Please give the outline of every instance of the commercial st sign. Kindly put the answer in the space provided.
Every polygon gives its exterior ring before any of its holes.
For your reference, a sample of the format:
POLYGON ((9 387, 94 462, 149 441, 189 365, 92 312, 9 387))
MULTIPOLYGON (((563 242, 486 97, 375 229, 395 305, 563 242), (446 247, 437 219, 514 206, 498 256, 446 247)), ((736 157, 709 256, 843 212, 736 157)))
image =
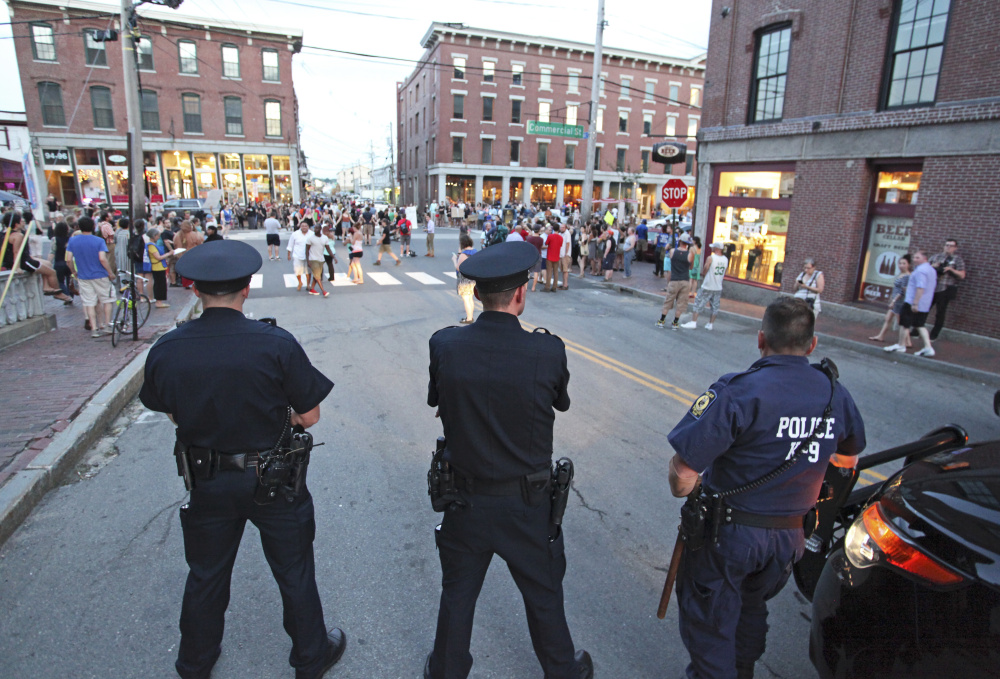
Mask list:
POLYGON ((584 131, 584 127, 580 125, 569 125, 561 123, 543 122, 532 120, 527 121, 527 134, 534 134, 547 135, 580 139, 585 138, 584 131))

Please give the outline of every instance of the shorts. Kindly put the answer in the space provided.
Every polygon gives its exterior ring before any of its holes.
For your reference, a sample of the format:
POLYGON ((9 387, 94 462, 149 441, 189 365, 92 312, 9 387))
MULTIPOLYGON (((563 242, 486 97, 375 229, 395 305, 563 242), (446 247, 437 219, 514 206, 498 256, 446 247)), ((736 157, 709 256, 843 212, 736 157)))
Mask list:
POLYGON ((602 263, 602 271, 610 271, 614 269, 614 264, 617 252, 613 251, 605 256, 604 257, 602 263))
POLYGON ((534 266, 530 269, 529 273, 541 273, 544 267, 544 263, 545 259, 540 257, 536 262, 534 266))
POLYGON ((266 245, 271 246, 280 246, 280 238, 279 234, 266 234, 266 245))
POLYGON ((899 323, 901 327, 908 329, 913 329, 924 328, 929 312, 920 312, 914 311, 909 303, 904 303, 901 309, 899 323))
POLYGON ((647 248, 648 242, 647 240, 639 239, 636 245, 636 250, 641 259, 641 255, 644 254, 647 248))
POLYGON ((105 304, 114 302, 116 298, 113 284, 108 278, 100 278, 96 279, 78 279, 78 287, 80 296, 84 307, 95 307, 98 303, 105 304))
POLYGON ((27 273, 34 273, 40 268, 41 264, 40 262, 36 260, 26 253, 24 253, 21 258, 20 263, 20 268, 27 273))
POLYGON ((400 239, 401 246, 409 246, 411 242, 411 235, 402 235, 401 234, 400 239))
POLYGON ((361 258, 364 254, 362 250, 358 252, 351 252, 349 255, 349 259, 361 258))
POLYGON ((311 271, 313 277, 318 279, 322 279, 323 275, 323 269, 325 262, 322 260, 318 261, 314 260, 309 260, 308 264, 311 271))
POLYGON ((565 272, 570 272, 572 265, 572 258, 569 256, 565 256, 561 258, 561 270, 565 272))
POLYGON ((391 244, 387 244, 381 243, 379 246, 379 254, 387 253, 391 253, 392 249, 391 244))
POLYGON ((670 281, 667 286, 667 292, 661 313, 666 316, 671 310, 674 310, 675 318, 679 318, 681 314, 685 312, 687 307, 687 295, 689 287, 689 280, 681 281, 670 281))
POLYGON ((293 270, 296 276, 305 275, 308 271, 307 263, 305 259, 299 259, 294 257, 292 258, 293 266, 293 270))
POLYGON ((720 309, 721 301, 721 290, 707 290, 701 287, 697 294, 693 311, 697 314, 704 310, 705 306, 709 305, 713 316, 717 315, 720 309))

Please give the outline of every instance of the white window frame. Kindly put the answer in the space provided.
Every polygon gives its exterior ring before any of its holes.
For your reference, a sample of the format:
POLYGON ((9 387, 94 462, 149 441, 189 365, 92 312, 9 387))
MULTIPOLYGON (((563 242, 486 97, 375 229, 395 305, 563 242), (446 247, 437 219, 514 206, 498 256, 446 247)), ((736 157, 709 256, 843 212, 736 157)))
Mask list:
POLYGON ((554 66, 549 64, 542 64, 539 68, 540 77, 539 84, 539 91, 553 91, 552 86, 552 77, 554 70, 554 66))

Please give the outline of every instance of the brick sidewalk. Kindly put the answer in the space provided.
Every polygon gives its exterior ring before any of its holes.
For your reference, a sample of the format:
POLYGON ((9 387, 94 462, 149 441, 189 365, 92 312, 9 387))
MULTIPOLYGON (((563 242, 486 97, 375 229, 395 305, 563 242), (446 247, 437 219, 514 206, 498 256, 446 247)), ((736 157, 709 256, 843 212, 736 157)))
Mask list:
MULTIPOLYGON (((937 361, 1000 375, 1000 353, 992 349, 973 345, 948 337, 946 333, 934 343, 936 357, 925 360, 937 361)), ((879 343, 873 342, 867 339, 879 331, 881 320, 872 324, 844 320, 821 313, 817 321, 816 332, 860 343, 873 347, 884 347, 893 342, 879 343)), ((666 278, 657 278, 652 275, 654 264, 634 262, 631 278, 625 280, 623 272, 615 271, 612 280, 613 284, 665 297, 666 278)), ((720 310, 747 317, 759 319, 763 317, 764 307, 752 304, 723 298, 720 310)), ((709 313, 707 309, 699 317, 699 329, 708 318, 709 313)), ((600 284, 601 278, 587 275, 586 280, 600 284)), ((914 337, 915 348, 920 348, 923 344, 914 337)), ((898 354, 885 354, 887 360, 892 360, 898 354)), ((654 316, 653 320, 658 319, 658 311, 654 316)), ((726 282, 724 288, 734 283, 726 282)))
POLYGON ((56 316, 58 329, 30 339, 0 351, 0 366, 4 387, 0 392, 0 485, 31 462, 51 441, 54 434, 65 429, 86 403, 128 363, 151 343, 151 339, 174 327, 176 315, 194 294, 180 288, 169 288, 169 309, 152 308, 150 317, 139 332, 139 343, 126 338, 115 347, 111 346, 110 335, 94 340, 83 326, 84 318, 79 298, 73 306, 66 306, 60 301, 48 298, 45 311, 56 316))

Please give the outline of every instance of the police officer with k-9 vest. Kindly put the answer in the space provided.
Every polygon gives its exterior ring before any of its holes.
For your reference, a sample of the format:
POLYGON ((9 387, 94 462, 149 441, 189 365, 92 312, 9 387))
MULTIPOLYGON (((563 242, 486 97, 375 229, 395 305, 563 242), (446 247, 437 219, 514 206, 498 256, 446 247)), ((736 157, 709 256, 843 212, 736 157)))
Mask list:
POLYGON ((430 340, 428 406, 437 407, 445 436, 439 440, 427 482, 434 508, 445 513, 435 535, 442 571, 442 589, 435 641, 424 667, 424 679, 466 679, 473 664, 470 646, 476 602, 494 554, 503 559, 523 597, 530 637, 546 679, 591 679, 594 667, 587 651, 576 651, 565 616, 562 582, 566 567, 561 521, 573 473, 571 461, 563 457, 552 467, 554 412, 569 409, 567 356, 562 340, 544 330, 525 332, 517 319, 525 308, 528 274, 540 256, 533 245, 521 241, 497 244, 467 258, 460 267, 461 275, 476 282, 475 293, 485 309, 473 324, 439 330, 430 340))
POLYGON ((677 582, 680 633, 691 659, 686 676, 690 679, 750 679, 765 649, 767 601, 777 595, 786 583, 794 562, 802 557, 806 535, 829 463, 852 468, 866 444, 863 420, 846 388, 837 381, 836 368, 829 360, 812 366, 807 358, 816 348, 813 310, 801 299, 782 297, 767 306, 757 340, 761 356, 747 371, 724 375, 700 396, 667 438, 676 452, 669 464, 669 482, 674 496, 688 498, 681 513, 681 535, 687 546, 681 557, 677 582))
MULTIPOLYGON (((339 660, 347 644, 342 630, 326 628, 315 578, 313 543, 315 528, 313 501, 304 482, 313 438, 305 430, 320 420, 320 406, 334 384, 315 368, 293 336, 275 325, 246 318, 242 312, 253 274, 262 266, 262 257, 250 244, 225 240, 205 243, 178 260, 176 273, 193 281, 205 313, 161 337, 149 351, 140 399, 151 410, 166 413, 177 426, 175 452, 178 470, 190 492, 190 501, 179 509, 188 571, 180 620, 181 640, 175 667, 182 679, 208 679, 219 656, 234 563, 247 520, 259 529, 264 554, 282 595, 284 628, 293 641, 289 659, 298 679, 318 679, 339 660)), ((255 626, 272 626, 275 615, 263 610, 255 626)))

